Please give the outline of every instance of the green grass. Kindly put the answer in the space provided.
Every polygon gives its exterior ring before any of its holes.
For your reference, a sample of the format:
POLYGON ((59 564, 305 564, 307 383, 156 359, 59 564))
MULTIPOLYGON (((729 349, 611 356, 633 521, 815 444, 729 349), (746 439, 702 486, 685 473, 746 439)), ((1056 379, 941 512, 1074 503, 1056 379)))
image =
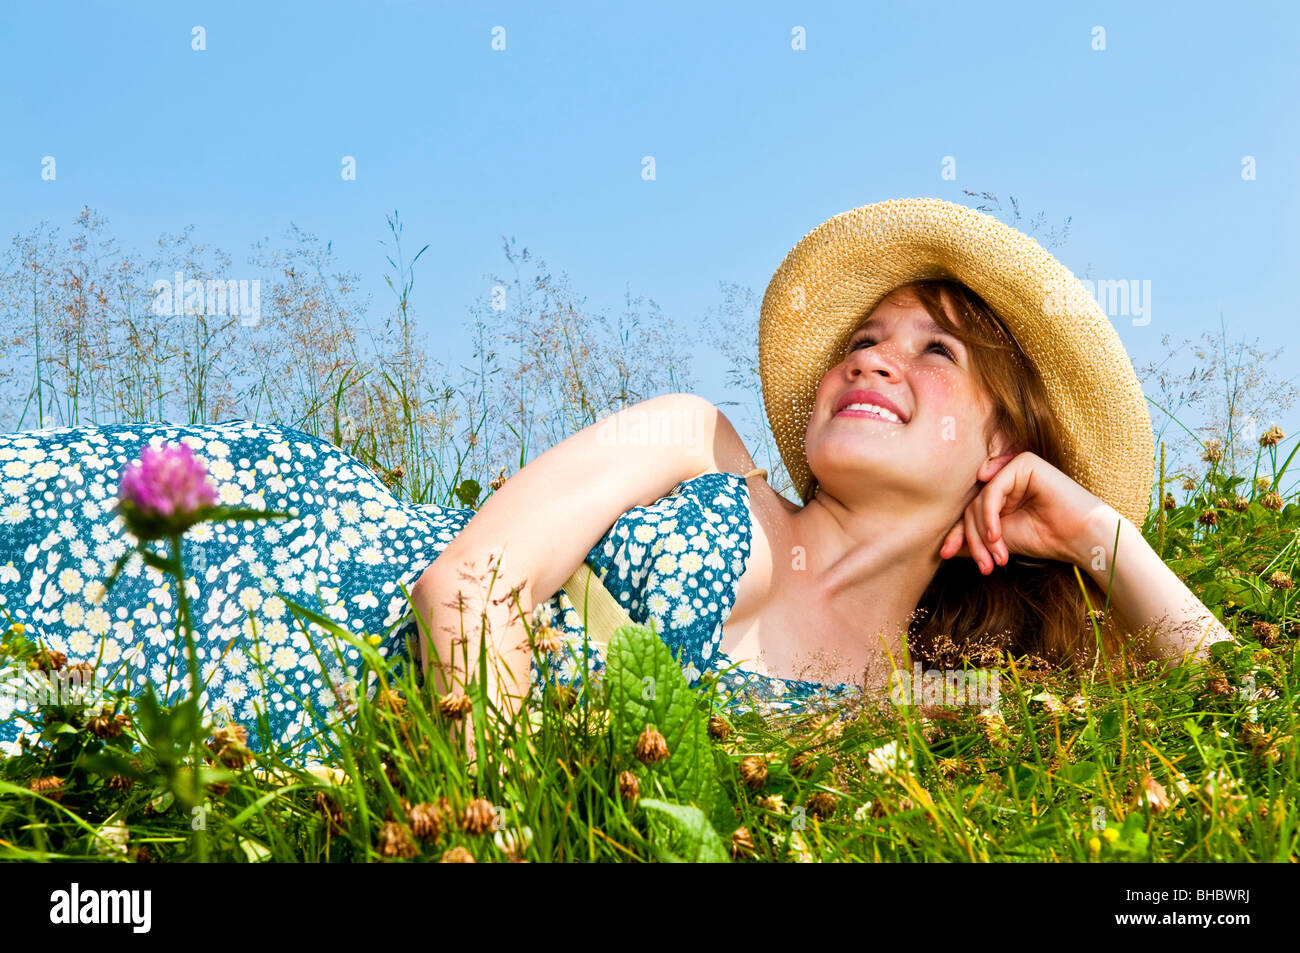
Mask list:
MULTIPOLYGON (((714 687, 686 690, 661 641, 646 631, 622 632, 609 677, 574 697, 558 691, 512 720, 487 706, 481 686, 470 689, 477 756, 471 759, 450 706, 392 666, 363 638, 361 684, 376 684, 351 713, 315 725, 336 780, 302 769, 302 752, 263 744, 265 725, 245 724, 249 739, 201 721, 192 702, 169 707, 119 693, 101 707, 48 707, 27 714, 42 733, 38 745, 0 761, 0 860, 98 859, 105 862, 434 860, 467 855, 478 861, 802 860, 1291 861, 1296 860, 1296 566, 1300 507, 1282 482, 1293 457, 1279 452, 1295 440, 1259 445, 1249 474, 1228 476, 1215 460, 1147 519, 1143 536, 1237 637, 1209 662, 1168 671, 1120 658, 1083 678, 1002 659, 998 718, 971 707, 869 705, 804 715, 736 715, 714 687), (668 759, 644 765, 634 753, 647 722, 666 738, 668 759), (653 700, 637 693, 650 674, 662 690, 653 700), (196 778, 194 751, 207 755, 196 778)), ((552 309, 574 323, 555 336, 547 308, 509 312, 508 343, 522 355, 502 368, 493 322, 467 386, 453 389, 415 353, 407 307, 412 267, 395 247, 396 319, 368 356, 354 346, 357 311, 318 247, 303 238, 281 262, 286 279, 267 294, 265 354, 233 324, 207 329, 213 354, 248 354, 263 369, 242 408, 217 394, 163 394, 156 382, 185 379, 168 361, 204 362, 183 340, 141 352, 154 330, 115 314, 57 307, 68 295, 59 275, 85 272, 90 287, 108 286, 78 254, 28 240, 0 277, 1 299, 26 302, 31 376, 17 405, 39 426, 161 417, 198 423, 236 414, 291 425, 333 440, 373 468, 395 492, 413 501, 476 505, 498 468, 556 436, 536 432, 536 420, 560 421, 570 432, 635 400, 629 380, 655 393, 683 387, 673 362, 651 348, 652 367, 624 366, 625 340, 601 343, 579 309, 552 309), (89 361, 96 341, 86 328, 127 328, 117 360, 89 361), (620 368, 609 381, 583 381, 571 370, 591 366, 620 368), (500 380, 529 386, 499 395, 500 380), (14 278, 31 273, 39 294, 14 278)), ((12 626, 0 638, 0 661, 35 673, 61 664, 12 626)), ((544 289, 548 301, 562 301, 568 291, 522 275, 510 287, 544 289)), ((129 315, 146 314, 148 275, 140 270, 129 315)), ((330 622, 294 606, 300 624, 330 622)), ((768 453, 761 462, 778 478, 781 461, 768 453)))
MULTIPOLYGON (((469 690, 480 735, 468 760, 456 719, 445 716, 430 687, 395 669, 365 640, 356 640, 377 690, 357 700, 355 715, 319 725, 335 766, 347 773, 339 784, 297 768, 293 749, 254 753, 229 736, 223 748, 186 703, 169 710, 120 693, 115 704, 131 720, 115 738, 90 708, 41 708, 41 744, 0 764, 0 859, 299 861, 438 860, 464 852, 478 861, 626 861, 682 858, 845 861, 1287 861, 1296 859, 1295 591, 1281 578, 1293 576, 1300 506, 1271 499, 1275 479, 1256 484, 1211 470, 1185 501, 1148 520, 1147 537, 1235 633, 1239 644, 1219 646, 1211 662, 1173 669, 1118 660, 1087 678, 1033 670, 1004 658, 998 716, 975 708, 857 703, 837 710, 767 717, 729 712, 717 687, 688 688, 660 640, 647 630, 621 632, 606 678, 577 694, 556 691, 510 721, 486 706, 479 682, 469 690), (634 751, 645 722, 668 738, 669 758, 642 765, 634 751), (194 803, 190 753, 196 740, 207 754, 201 804, 194 803), (637 696, 648 672, 659 681, 659 700, 637 696), (624 771, 637 776, 637 799, 619 794, 624 771), (690 802, 701 810, 674 813, 673 805, 690 802)), ((0 650, 30 668, 51 663, 24 635, 9 633, 0 650)), ((295 606, 300 621, 329 622, 295 606)))

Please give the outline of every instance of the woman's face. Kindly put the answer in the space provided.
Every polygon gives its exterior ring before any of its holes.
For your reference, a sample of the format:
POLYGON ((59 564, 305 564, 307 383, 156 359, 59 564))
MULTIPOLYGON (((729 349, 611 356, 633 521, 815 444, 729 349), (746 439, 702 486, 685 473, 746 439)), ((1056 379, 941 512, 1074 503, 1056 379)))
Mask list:
POLYGON ((993 450, 1001 453, 1001 437, 995 434, 996 447, 988 448, 983 437, 992 406, 978 387, 965 345, 936 326, 925 308, 904 289, 887 296, 852 336, 840 362, 822 377, 805 440, 808 464, 824 490, 845 503, 866 497, 894 499, 898 505, 953 510, 964 506, 977 481, 993 476, 983 466, 993 450), (896 413, 897 420, 866 407, 873 403, 896 413))

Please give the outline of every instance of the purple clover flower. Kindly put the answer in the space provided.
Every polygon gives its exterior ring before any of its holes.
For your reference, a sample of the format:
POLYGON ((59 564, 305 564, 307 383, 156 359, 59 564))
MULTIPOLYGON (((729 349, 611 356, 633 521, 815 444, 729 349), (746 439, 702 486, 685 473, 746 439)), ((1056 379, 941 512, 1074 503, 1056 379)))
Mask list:
POLYGON ((194 456, 189 446, 184 444, 149 445, 143 448, 139 460, 133 462, 124 470, 119 487, 120 507, 129 529, 141 540, 181 533, 199 519, 198 514, 203 508, 215 506, 218 500, 203 463, 194 456))

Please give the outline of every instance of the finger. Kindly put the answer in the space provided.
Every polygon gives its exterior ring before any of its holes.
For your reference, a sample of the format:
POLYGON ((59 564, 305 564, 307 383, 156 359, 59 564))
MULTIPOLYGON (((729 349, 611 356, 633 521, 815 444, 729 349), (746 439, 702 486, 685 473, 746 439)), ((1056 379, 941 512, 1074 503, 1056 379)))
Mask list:
POLYGON ((999 541, 1001 537, 1000 513, 1005 497, 1005 493, 1001 485, 994 483, 989 483, 984 489, 983 494, 984 498, 981 510, 982 516, 982 528, 986 539, 991 543, 999 541))
POLYGON ((992 571, 993 561, 979 535, 975 522, 974 509, 968 508, 964 516, 966 542, 971 551, 971 556, 976 562, 982 574, 987 574, 992 571), (986 563, 990 566, 986 571, 985 567, 986 563))
POLYGON ((1005 565, 1009 560, 1009 552, 1001 535, 999 512, 1003 495, 1001 489, 990 484, 983 491, 983 499, 971 507, 975 510, 975 522, 982 541, 987 545, 991 558, 1000 565, 1005 565))
POLYGON ((951 528, 946 535, 939 551, 940 557, 946 559, 955 555, 961 544, 962 536, 962 524, 959 522, 951 528))
POLYGON ((959 520, 949 532, 941 552, 941 558, 954 558, 969 555, 969 551, 965 543, 965 534, 963 522, 959 520))

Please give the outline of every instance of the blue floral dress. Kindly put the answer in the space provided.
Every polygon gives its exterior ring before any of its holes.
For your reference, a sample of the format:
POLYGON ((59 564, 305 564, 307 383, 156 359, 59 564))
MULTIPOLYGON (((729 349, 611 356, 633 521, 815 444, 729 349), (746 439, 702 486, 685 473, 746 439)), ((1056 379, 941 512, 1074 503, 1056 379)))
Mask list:
MULTIPOLYGON (((165 701, 178 701, 188 690, 184 644, 177 638, 175 582, 133 554, 110 591, 103 582, 135 542, 114 510, 121 472, 151 442, 184 442, 205 463, 222 504, 296 513, 296 517, 194 525, 184 537, 188 592, 208 713, 247 725, 256 751, 267 741, 315 754, 314 731, 354 703, 361 660, 359 648, 291 612, 287 600, 312 610, 386 655, 405 660, 406 639, 416 633, 415 620, 401 586, 409 588, 473 516, 474 510, 398 501, 370 468, 331 443, 298 430, 235 420, 207 425, 130 424, 51 429, 0 435, 0 630, 19 623, 29 637, 94 668, 96 685, 136 691, 150 681, 165 701), (258 737, 259 715, 270 725, 271 737, 258 737)), ((696 686, 705 675, 717 676, 731 706, 762 711, 804 707, 811 698, 834 699, 855 692, 855 687, 767 677, 740 668, 717 647, 748 557, 751 529, 747 484, 739 474, 711 473, 677 484, 666 498, 623 514, 590 551, 586 560, 635 621, 654 626, 696 686)), ((534 610, 533 621, 551 625, 565 643, 550 665, 554 682, 580 686, 585 665, 595 677, 606 664, 599 646, 585 656, 582 620, 562 590, 534 610)), ((13 684, 30 676, 0 658, 0 677, 11 689, 0 693, 0 753, 13 753, 20 734, 35 734, 17 715, 24 702, 13 684)), ((543 676, 535 659, 532 668, 534 698, 540 695, 543 676)), ((147 544, 164 555, 164 542, 147 544)))

